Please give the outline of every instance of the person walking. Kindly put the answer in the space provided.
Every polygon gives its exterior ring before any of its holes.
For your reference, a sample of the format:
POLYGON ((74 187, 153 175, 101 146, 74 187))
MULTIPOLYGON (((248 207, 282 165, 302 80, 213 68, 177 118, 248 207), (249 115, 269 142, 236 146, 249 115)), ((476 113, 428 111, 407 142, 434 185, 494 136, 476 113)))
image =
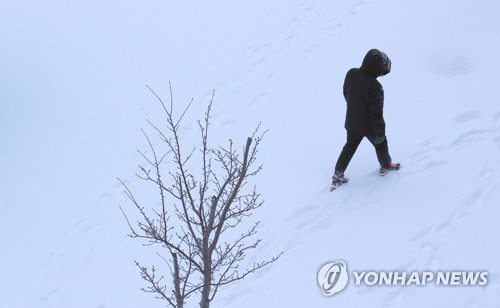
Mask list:
POLYGON ((392 170, 399 170, 401 164, 397 163, 393 163, 389 152, 387 138, 385 132, 385 121, 383 116, 384 94, 383 88, 377 78, 388 74, 391 70, 391 62, 388 56, 382 51, 375 49, 370 49, 365 57, 360 68, 353 68, 348 71, 346 75, 343 87, 343 94, 347 103, 347 108, 345 122, 345 128, 347 132, 347 140, 342 150, 335 166, 335 171, 332 177, 332 190, 343 184, 348 182, 348 178, 343 175, 348 166, 361 141, 365 137, 371 142, 375 149, 380 166, 379 173, 382 177, 392 170))

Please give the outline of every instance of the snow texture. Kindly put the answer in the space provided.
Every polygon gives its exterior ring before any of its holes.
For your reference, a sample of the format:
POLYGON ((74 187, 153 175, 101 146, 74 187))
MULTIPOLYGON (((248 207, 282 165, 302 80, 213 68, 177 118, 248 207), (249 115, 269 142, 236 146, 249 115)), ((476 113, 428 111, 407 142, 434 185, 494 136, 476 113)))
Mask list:
POLYGON ((259 154, 265 170, 254 181, 267 203, 252 216, 262 221, 259 235, 264 241, 253 256, 257 261, 285 251, 279 262, 221 291, 212 307, 498 307, 500 300, 500 238, 497 231, 500 218, 500 109, 497 96, 500 46, 498 42, 500 3, 493 1, 398 1, 394 0, 340 1, 280 0, 274 1, 114 1, 22 1, 3 1, 0 5, 0 139, 3 145, 0 154, 0 297, 1 307, 164 307, 162 302, 138 290, 144 285, 132 260, 150 264, 159 262, 153 251, 126 237, 128 230, 118 206, 132 210, 115 177, 122 178, 146 200, 155 201, 155 196, 133 176, 141 159, 135 149, 148 149, 140 129, 148 127, 145 119, 162 124, 161 108, 144 85, 149 85, 163 97, 168 98, 168 81, 172 81, 175 101, 179 109, 194 98, 194 104, 182 128, 185 147, 199 145, 196 120, 201 117, 212 91, 216 89, 211 143, 217 145, 230 138, 241 146, 260 120, 269 131, 259 154), (377 174, 377 161, 371 145, 364 140, 346 172, 351 182, 333 193, 328 192, 333 167, 345 140, 342 84, 347 69, 360 66, 365 53, 373 47, 385 51, 392 61, 392 73, 379 79, 385 88, 385 116, 391 156, 405 168, 381 179, 377 174), (344 259, 350 269, 362 270, 488 270, 490 274, 487 287, 349 287, 333 297, 323 297, 315 279, 318 270, 324 263, 344 259))

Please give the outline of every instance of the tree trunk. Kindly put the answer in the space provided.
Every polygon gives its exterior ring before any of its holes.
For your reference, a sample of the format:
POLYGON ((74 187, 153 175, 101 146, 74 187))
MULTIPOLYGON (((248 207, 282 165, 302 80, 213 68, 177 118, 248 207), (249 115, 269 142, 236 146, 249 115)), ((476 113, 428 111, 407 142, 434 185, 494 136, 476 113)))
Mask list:
POLYGON ((177 308, 183 308, 184 300, 181 294, 180 287, 179 267, 177 255, 178 254, 174 253, 171 255, 173 256, 174 274, 174 284, 175 294, 176 298, 177 308))
POLYGON ((206 230, 203 239, 203 249, 202 253, 203 257, 203 284, 202 291, 201 295, 200 308, 209 308, 210 302, 209 300, 211 288, 212 272, 212 264, 211 255, 209 247, 209 232, 210 231, 206 230))
POLYGON ((204 273, 204 284, 202 290, 200 306, 200 308, 209 308, 210 303, 209 300, 210 292, 211 288, 211 274, 209 273, 204 273))

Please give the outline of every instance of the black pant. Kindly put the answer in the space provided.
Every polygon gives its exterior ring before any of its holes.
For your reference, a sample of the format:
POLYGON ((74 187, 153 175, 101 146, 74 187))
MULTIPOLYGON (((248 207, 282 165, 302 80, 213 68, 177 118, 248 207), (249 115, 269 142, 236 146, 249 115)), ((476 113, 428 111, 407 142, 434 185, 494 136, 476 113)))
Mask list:
MULTIPOLYGON (((336 164, 335 170, 336 174, 338 172, 343 173, 346 169, 353 156, 357 149, 360 143, 365 136, 360 136, 349 132, 347 132, 347 140, 346 144, 345 144, 336 164)), ((391 158, 389 154, 388 148, 387 137, 382 143, 376 144, 374 142, 375 136, 366 136, 366 137, 372 144, 375 148, 377 156, 380 166, 388 169, 391 163, 391 158)))

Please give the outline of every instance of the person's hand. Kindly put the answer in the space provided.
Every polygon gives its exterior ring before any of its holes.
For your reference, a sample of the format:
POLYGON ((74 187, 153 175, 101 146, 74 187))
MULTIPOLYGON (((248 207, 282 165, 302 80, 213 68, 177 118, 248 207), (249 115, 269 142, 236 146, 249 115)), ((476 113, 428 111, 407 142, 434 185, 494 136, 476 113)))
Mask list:
POLYGON ((386 138, 386 136, 384 135, 380 136, 376 136, 374 139, 374 143, 376 144, 380 144, 384 142, 386 138))

